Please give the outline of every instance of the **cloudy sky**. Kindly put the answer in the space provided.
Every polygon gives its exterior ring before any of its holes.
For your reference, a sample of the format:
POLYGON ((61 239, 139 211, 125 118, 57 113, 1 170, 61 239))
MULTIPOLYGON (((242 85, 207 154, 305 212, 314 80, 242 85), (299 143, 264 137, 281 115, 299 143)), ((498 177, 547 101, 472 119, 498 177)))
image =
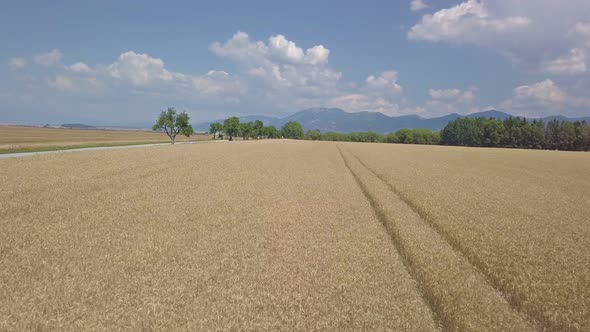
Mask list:
POLYGON ((261 115, 284 116, 309 107, 339 107, 349 112, 368 111, 396 115, 417 114, 424 117, 434 117, 454 112, 463 114, 493 108, 515 114, 535 117, 556 114, 571 116, 590 116, 590 0, 495 0, 437 1, 433 0, 383 1, 250 1, 217 1, 206 4, 189 1, 7 1, 0 5, 0 123, 50 123, 77 122, 124 125, 149 123, 161 109, 171 106, 188 111, 195 123, 235 115, 261 115))

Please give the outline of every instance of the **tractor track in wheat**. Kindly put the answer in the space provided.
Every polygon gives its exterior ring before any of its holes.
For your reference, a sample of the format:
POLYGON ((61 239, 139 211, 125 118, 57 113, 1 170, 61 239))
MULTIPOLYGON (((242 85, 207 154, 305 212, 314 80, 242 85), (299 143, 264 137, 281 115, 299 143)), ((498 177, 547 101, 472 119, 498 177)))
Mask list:
POLYGON ((355 155, 337 146, 344 163, 351 173, 374 210, 375 214, 390 235, 393 243, 402 258, 409 273, 417 282, 422 295, 434 314, 435 320, 446 330, 498 330, 517 329, 522 331, 529 330, 540 330, 538 322, 512 305, 501 292, 489 279, 460 249, 434 226, 417 207, 393 186, 366 165, 355 155))

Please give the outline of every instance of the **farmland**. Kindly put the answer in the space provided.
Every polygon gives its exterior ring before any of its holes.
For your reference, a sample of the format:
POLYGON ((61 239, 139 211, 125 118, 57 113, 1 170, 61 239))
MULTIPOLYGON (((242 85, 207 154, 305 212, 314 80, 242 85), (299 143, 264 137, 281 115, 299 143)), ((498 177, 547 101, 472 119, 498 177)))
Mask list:
MULTIPOLYGON (((39 151, 86 147, 120 145, 126 145, 144 143, 170 142, 166 134, 147 131, 115 130, 108 130, 49 128, 28 127, 20 126, 4 126, 0 125, 0 153, 39 151)), ((178 136, 178 141, 186 141, 207 140, 211 139, 211 135, 194 135, 190 137, 178 136)))
POLYGON ((590 330, 590 203, 590 155, 586 153, 405 145, 266 140, 212 144, 163 146, 126 150, 92 151, 0 160, 0 330, 218 329, 276 330, 351 329, 435 331, 440 330, 590 330))

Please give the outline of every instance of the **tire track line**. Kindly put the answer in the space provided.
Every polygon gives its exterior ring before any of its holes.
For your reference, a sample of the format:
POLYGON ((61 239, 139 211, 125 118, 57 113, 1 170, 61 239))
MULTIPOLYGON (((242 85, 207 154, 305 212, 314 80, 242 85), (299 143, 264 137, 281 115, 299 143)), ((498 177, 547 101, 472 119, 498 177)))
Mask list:
POLYGON ((385 227, 402 258, 409 273, 417 282, 424 297, 434 314, 435 318, 445 330, 490 331, 506 330, 533 331, 540 329, 538 323, 514 308, 494 286, 488 282, 487 278, 462 252, 458 250, 393 189, 390 185, 361 162, 359 158, 337 146, 346 166, 350 171, 373 208, 376 214, 385 227))
POLYGON ((512 293, 503 286, 500 281, 493 276, 486 272, 485 264, 456 240, 433 220, 424 209, 408 198, 408 196, 394 186, 382 175, 366 164, 357 156, 350 152, 347 152, 354 158, 366 169, 373 175, 379 179, 415 213, 452 247, 455 251, 463 256, 486 280, 510 305, 512 309, 527 317, 531 321, 538 326, 544 325, 548 325, 544 317, 528 310, 520 304, 524 300, 516 294, 512 293))

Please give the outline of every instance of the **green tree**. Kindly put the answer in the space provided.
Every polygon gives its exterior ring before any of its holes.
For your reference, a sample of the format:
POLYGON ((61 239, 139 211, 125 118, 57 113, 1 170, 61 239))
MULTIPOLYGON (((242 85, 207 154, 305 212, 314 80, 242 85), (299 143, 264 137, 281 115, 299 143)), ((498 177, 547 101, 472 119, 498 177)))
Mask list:
POLYGON ((279 138, 280 136, 280 134, 276 127, 272 126, 266 126, 268 127, 264 127, 264 135, 268 138, 279 138))
POLYGON ((172 107, 168 107, 167 111, 162 111, 156 123, 152 128, 154 131, 159 130, 164 130, 170 139, 172 144, 175 144, 176 137, 179 133, 188 137, 194 133, 193 129, 189 122, 190 118, 186 112, 184 112, 177 114, 176 110, 172 107))
POLYGON ((247 122, 249 123, 241 123, 240 126, 240 135, 242 136, 243 140, 246 140, 253 135, 254 130, 253 129, 253 123, 251 122, 247 122))
POLYGON ((386 133, 384 141, 387 143, 398 143, 399 141, 399 140, 396 133, 392 132, 391 132, 387 134, 386 133))
POLYGON ((577 120, 574 124, 576 132, 576 139, 574 145, 576 150, 586 151, 590 151, 590 126, 584 121, 581 122, 577 120))
POLYGON ((483 146, 492 147, 497 147, 501 144, 504 137, 505 129, 503 122, 500 120, 495 119, 491 119, 486 121, 483 127, 483 146))
POLYGON ((285 138, 298 139, 302 139, 304 136, 304 132, 303 128, 299 122, 294 121, 290 121, 285 124, 282 128, 282 133, 285 138))
POLYGON ((240 130, 240 122, 238 117, 231 117, 224 120, 224 122, 223 129, 228 136, 230 141, 233 141, 233 137, 239 134, 240 130))
POLYGON ((252 135, 257 138, 261 136, 264 136, 264 123, 260 120, 256 120, 252 125, 252 135))
POLYGON ((307 131, 306 135, 306 139, 311 140, 321 140, 322 136, 320 130, 314 129, 315 130, 311 130, 307 131))
POLYGON ((213 134, 213 138, 215 138, 216 134, 220 134, 223 129, 223 125, 220 123, 211 123, 209 133, 212 134, 213 134))
POLYGON ((574 150, 574 144, 576 140, 576 132, 574 124, 571 122, 561 122, 558 136, 559 142, 559 149, 564 150, 574 150))

